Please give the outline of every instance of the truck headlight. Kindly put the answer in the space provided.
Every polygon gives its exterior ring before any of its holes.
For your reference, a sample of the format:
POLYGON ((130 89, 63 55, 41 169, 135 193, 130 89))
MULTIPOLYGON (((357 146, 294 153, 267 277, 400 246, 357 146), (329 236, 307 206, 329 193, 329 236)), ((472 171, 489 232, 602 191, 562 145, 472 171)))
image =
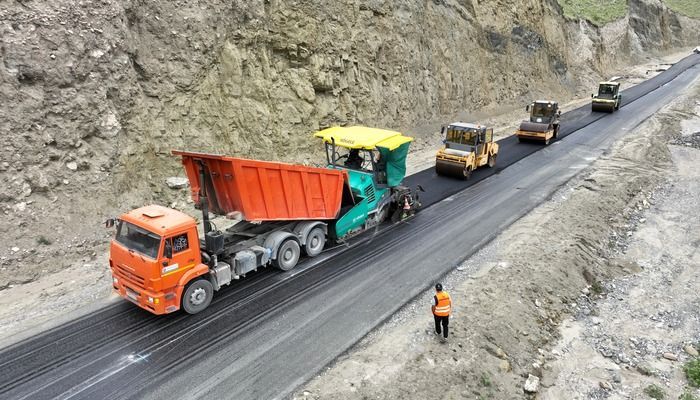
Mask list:
POLYGON ((113 282, 114 284, 118 284, 119 281, 118 280, 116 277, 113 277, 113 282))

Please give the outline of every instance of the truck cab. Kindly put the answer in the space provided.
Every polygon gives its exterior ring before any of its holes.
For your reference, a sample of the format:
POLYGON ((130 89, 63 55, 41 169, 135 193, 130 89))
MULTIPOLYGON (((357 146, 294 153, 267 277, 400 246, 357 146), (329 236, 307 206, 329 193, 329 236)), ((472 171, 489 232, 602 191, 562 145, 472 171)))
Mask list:
POLYGON ((172 312, 180 308, 179 300, 184 284, 194 277, 206 273, 208 268, 202 264, 196 221, 188 215, 172 209, 156 205, 150 205, 127 212, 113 222, 116 226, 116 233, 110 244, 110 258, 109 263, 113 278, 113 287, 122 296, 140 307, 157 314, 172 312))

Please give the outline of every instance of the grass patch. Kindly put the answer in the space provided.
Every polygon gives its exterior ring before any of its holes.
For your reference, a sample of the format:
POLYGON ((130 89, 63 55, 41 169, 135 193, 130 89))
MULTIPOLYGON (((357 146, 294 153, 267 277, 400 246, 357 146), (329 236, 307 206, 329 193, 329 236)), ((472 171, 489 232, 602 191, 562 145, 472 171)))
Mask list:
POLYGON ((698 398, 692 394, 689 390, 686 390, 684 393, 679 396, 678 400, 698 400, 698 398))
POLYGON ((683 367, 683 369, 689 382, 691 386, 700 387, 700 358, 694 360, 688 361, 683 367))
MULTIPOLYGON (((586 19, 597 25, 602 25, 622 17, 627 13, 627 0, 557 0, 563 9, 565 17, 574 18, 581 18, 586 19)), ((698 0, 685 0, 690 3, 698 0)), ((675 0, 678 1, 685 1, 683 0, 675 0)))
POLYGON ((38 244, 43 245, 48 245, 52 244, 52 241, 49 239, 42 235, 41 234, 36 240, 38 244))
POLYGON ((480 382, 481 386, 485 387, 489 387, 492 386, 492 382, 490 377, 487 373, 483 373, 480 378, 480 382))
POLYGON ((600 282, 597 280, 596 280, 592 282, 591 287, 592 292, 598 295, 602 294, 604 291, 604 289, 600 282))
POLYGON ((644 393, 650 397, 650 398, 658 400, 662 400, 665 399, 665 393, 662 388, 657 385, 653 384, 651 384, 644 389, 644 393))
POLYGON ((664 0, 667 6, 674 11, 692 18, 700 18, 700 1, 696 0, 664 0))

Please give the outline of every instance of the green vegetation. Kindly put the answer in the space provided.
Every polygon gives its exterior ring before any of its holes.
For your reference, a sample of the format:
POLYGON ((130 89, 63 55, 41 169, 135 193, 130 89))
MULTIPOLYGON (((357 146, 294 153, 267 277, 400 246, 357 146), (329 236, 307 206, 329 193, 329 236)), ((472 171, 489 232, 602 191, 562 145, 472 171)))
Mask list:
POLYGON ((687 390, 682 394, 680 395, 678 400, 698 400, 698 398, 692 394, 689 390, 687 390))
POLYGON ((486 387, 490 387, 492 384, 490 377, 488 373, 483 373, 480 378, 480 382, 481 386, 486 387))
MULTIPOLYGON (((557 0, 563 9, 565 17, 574 18, 583 18, 588 20, 597 25, 602 25, 622 17, 627 13, 627 0, 557 0)), ((690 4, 698 0, 673 0, 690 4)))
POLYGON ((663 400, 665 397, 665 393, 662 388, 654 384, 648 386, 644 389, 644 393, 650 397, 650 398, 658 400, 663 400))
POLYGON ((668 7, 673 10, 681 14, 691 17, 696 18, 700 18, 700 1, 696 0, 664 0, 668 7))
POLYGON ((591 290, 596 294, 602 294, 604 291, 604 289, 600 282, 598 280, 594 280, 591 285, 591 290))
MULTIPOLYGON (((562 8, 566 17, 573 18, 581 18, 586 19, 599 26, 623 17, 627 11, 627 0, 557 0, 562 8)), ((692 18, 700 18, 700 1, 696 0, 663 0, 670 9, 676 12, 692 18)))
POLYGON ((53 242, 51 240, 42 235, 36 239, 38 244, 45 245, 49 245, 53 242))
POLYGON ((700 358, 689 361, 684 365, 683 369, 689 382, 691 386, 700 387, 700 358))

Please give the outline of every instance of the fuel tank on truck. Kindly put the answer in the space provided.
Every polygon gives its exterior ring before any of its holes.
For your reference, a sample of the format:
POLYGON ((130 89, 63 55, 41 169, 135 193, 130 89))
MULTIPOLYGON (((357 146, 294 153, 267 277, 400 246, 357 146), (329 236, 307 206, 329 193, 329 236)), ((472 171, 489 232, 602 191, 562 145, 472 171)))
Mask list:
POLYGON ((348 183, 348 176, 345 170, 321 168, 277 162, 254 160, 211 154, 180 151, 173 151, 173 155, 181 155, 186 174, 190 182, 191 195, 196 205, 200 203, 200 185, 205 184, 208 207, 211 212, 248 221, 319 220, 335 219, 340 211, 344 188, 348 183))

